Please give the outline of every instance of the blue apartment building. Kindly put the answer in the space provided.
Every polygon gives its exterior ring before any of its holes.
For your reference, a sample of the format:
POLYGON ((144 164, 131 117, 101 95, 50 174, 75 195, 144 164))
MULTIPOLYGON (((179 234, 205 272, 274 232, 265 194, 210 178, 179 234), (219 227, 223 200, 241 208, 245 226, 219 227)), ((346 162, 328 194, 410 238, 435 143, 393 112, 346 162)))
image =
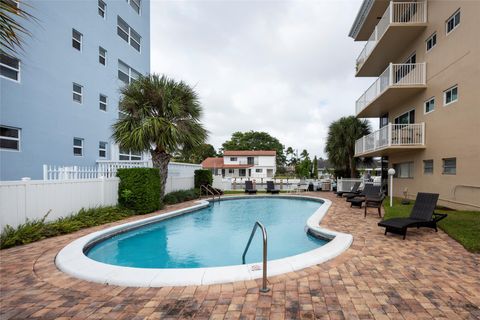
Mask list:
POLYGON ((25 39, 24 49, 19 51, 15 57, 1 54, 0 63, 0 181, 17 180, 23 177, 43 179, 43 164, 69 166, 93 166, 99 160, 141 160, 141 155, 131 153, 127 150, 120 150, 111 140, 111 126, 119 117, 118 105, 121 87, 139 76, 150 72, 150 0, 87 0, 35 1, 29 0, 19 3, 38 20, 21 23, 33 34, 25 39))

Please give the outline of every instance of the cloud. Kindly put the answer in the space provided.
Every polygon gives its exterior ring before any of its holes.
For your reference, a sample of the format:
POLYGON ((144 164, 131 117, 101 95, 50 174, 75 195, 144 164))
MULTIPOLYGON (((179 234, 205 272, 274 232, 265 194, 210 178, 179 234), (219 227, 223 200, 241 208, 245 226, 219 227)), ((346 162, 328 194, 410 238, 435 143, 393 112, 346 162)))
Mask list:
POLYGON ((269 132, 284 144, 300 150, 307 149, 312 155, 325 156, 323 151, 329 123, 342 116, 354 114, 356 100, 373 80, 354 78, 355 59, 363 47, 363 43, 355 43, 347 35, 362 0, 340 1, 151 1, 151 48, 152 72, 161 73, 183 80, 194 86, 200 95, 204 111, 203 121, 210 132, 209 142, 217 148, 236 131, 256 130, 269 132))

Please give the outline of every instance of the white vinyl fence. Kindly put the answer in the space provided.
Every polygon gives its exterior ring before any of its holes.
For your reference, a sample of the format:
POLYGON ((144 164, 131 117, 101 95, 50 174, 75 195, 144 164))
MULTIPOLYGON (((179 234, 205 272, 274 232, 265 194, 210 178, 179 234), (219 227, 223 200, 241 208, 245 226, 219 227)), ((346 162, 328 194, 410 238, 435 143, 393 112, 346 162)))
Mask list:
MULTIPOLYGON (((69 167, 51 166, 44 166, 45 180, 0 181, 0 232, 6 224, 16 227, 28 220, 39 219, 50 211, 46 221, 51 221, 77 212, 83 208, 116 205, 118 197, 118 187, 119 179, 115 177, 117 168, 124 168, 128 165, 135 165, 144 167, 148 166, 148 162, 133 164, 122 163, 110 165, 103 162, 101 166, 93 167, 83 167, 73 166, 69 167)), ((198 165, 171 162, 169 166, 169 172, 166 183, 165 193, 181 190, 193 189, 194 185, 194 171, 202 167, 198 165)))

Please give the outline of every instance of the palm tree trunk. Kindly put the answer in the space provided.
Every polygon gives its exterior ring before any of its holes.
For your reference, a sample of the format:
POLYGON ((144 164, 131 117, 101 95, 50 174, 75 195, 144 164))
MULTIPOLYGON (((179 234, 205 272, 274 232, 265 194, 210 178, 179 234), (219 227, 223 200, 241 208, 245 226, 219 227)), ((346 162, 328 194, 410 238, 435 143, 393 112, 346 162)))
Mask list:
POLYGON ((353 156, 349 156, 350 165, 351 177, 352 178, 356 178, 356 171, 355 160, 353 156))
POLYGON ((155 149, 156 150, 151 150, 151 153, 153 165, 154 168, 159 168, 160 173, 161 185, 161 197, 162 199, 165 194, 165 188, 168 175, 168 165, 170 161, 171 157, 172 156, 164 151, 162 151, 155 149))

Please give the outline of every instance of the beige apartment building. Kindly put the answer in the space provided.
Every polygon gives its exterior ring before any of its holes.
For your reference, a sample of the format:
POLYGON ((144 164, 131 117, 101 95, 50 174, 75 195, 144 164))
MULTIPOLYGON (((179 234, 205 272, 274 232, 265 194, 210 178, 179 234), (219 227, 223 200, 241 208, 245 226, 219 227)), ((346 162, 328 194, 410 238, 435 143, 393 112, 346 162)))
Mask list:
POLYGON ((365 47, 356 60, 356 77, 374 77, 372 84, 356 101, 356 117, 361 118, 380 118, 380 128, 356 141, 355 156, 360 157, 382 157, 382 177, 387 179, 387 169, 393 167, 396 171, 394 178, 394 196, 402 196, 405 190, 410 198, 414 198, 417 192, 435 192, 440 194, 439 204, 457 209, 480 210, 480 0, 463 1, 443 0, 407 1, 364 0, 349 34, 356 41, 366 41, 365 47))

